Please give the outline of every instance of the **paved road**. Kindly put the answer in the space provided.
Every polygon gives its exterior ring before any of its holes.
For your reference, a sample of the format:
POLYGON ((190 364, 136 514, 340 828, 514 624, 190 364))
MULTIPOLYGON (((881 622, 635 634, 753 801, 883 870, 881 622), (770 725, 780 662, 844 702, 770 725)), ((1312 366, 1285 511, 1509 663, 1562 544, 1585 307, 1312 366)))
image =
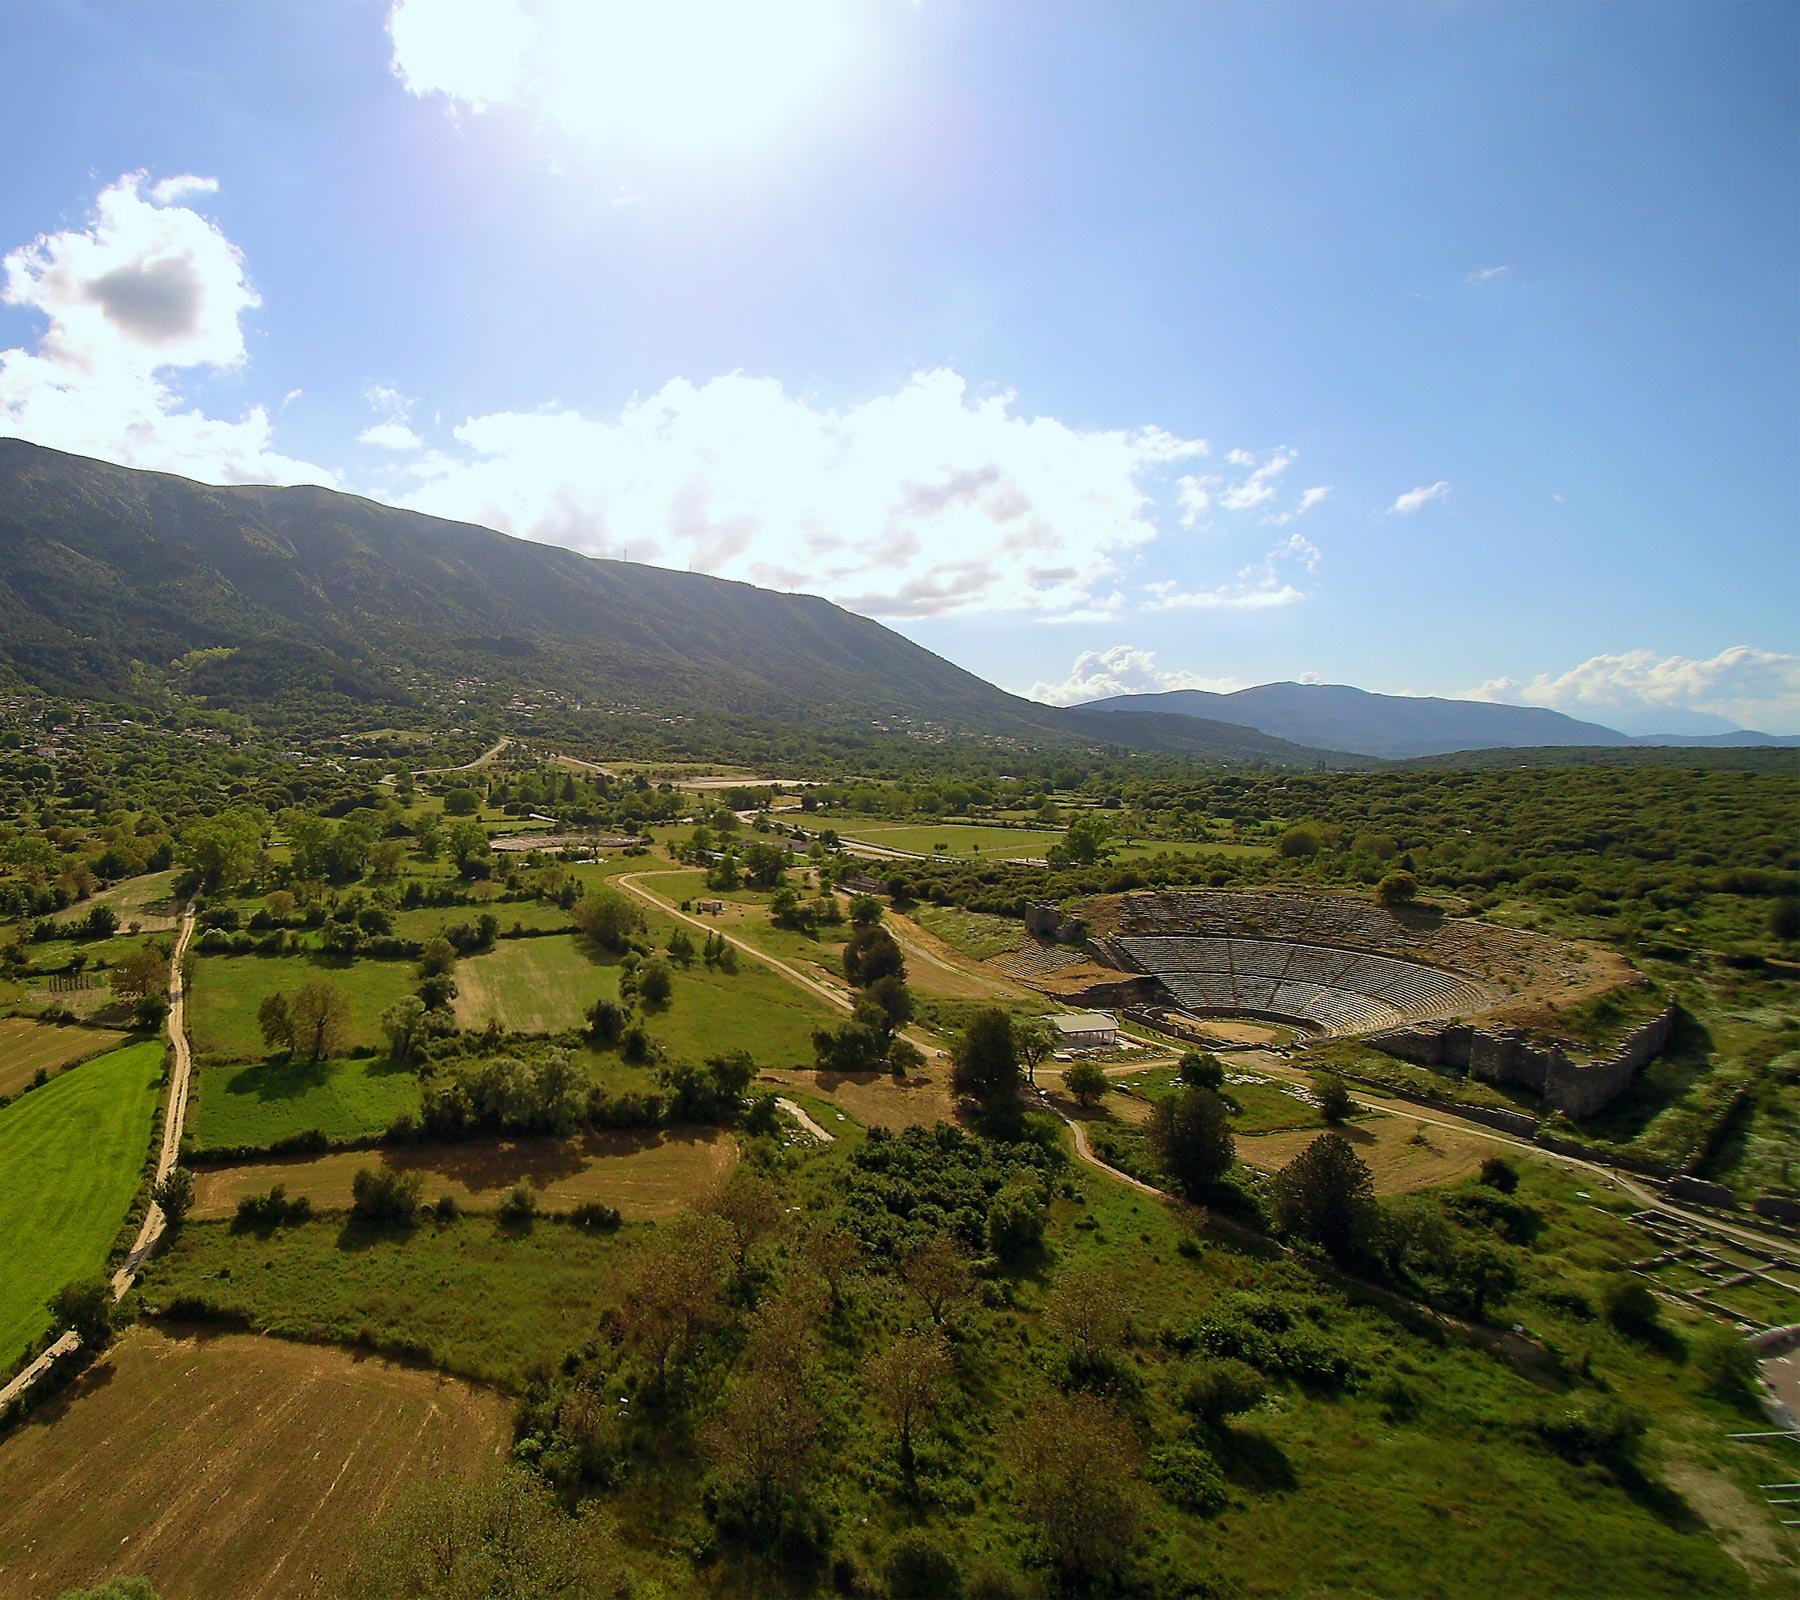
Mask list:
POLYGON ((455 766, 431 769, 419 769, 414 772, 414 777, 422 777, 436 774, 466 772, 485 767, 514 742, 509 737, 501 736, 494 745, 480 755, 468 762, 455 766))

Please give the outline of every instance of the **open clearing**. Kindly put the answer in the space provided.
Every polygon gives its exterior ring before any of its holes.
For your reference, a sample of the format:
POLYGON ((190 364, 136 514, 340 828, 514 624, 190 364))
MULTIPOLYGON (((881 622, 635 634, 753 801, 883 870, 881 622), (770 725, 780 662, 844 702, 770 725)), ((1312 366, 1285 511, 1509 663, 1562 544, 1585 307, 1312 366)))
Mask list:
POLYGON ((115 1030, 78 1027, 59 1027, 20 1017, 0 1018, 0 1095, 12 1095, 32 1081, 39 1069, 53 1074, 72 1063, 106 1053, 123 1043, 129 1035, 115 1030))
POLYGON ((72 1279, 98 1272, 129 1210, 149 1149, 163 1053, 161 1041, 144 1041, 104 1055, 26 1095, 0 1111, 0 1240, 4 1240, 5 1270, 0 1272, 0 1371, 9 1373, 28 1343, 48 1326, 47 1298, 72 1279))
POLYGON ((123 880, 80 901, 55 919, 61 925, 79 924, 94 905, 110 907, 118 916, 121 928, 128 928, 134 921, 144 933, 172 932, 179 922, 179 907, 173 898, 177 871, 170 869, 123 880))
POLYGON ((801 1089, 838 1105, 866 1126, 896 1130, 910 1126, 928 1126, 953 1118, 954 1104, 948 1088, 947 1071, 915 1072, 902 1081, 880 1073, 841 1074, 798 1069, 761 1072, 758 1080, 801 1089))
POLYGON ((511 1407, 501 1396, 455 1379, 329 1348, 240 1334, 197 1336, 135 1328, 67 1394, 51 1402, 0 1444, 0 1589, 15 1600, 52 1600, 67 1589, 129 1574, 148 1577, 164 1600, 282 1600, 315 1595, 342 1572, 357 1533, 384 1514, 406 1483, 448 1475, 469 1476, 499 1460, 511 1436, 511 1407))
POLYGON ((501 940, 492 951, 459 961, 454 972, 458 989, 453 1012, 460 1028, 479 1028, 494 1016, 509 1030, 536 1033, 558 1032, 581 1025, 586 1012, 599 996, 617 994, 617 969, 595 961, 580 935, 501 940))
POLYGON ((268 994, 279 991, 287 994, 305 982, 321 978, 338 986, 349 999, 351 1014, 349 1046, 374 1046, 380 1042, 378 1020, 384 1008, 411 990, 415 981, 412 962, 366 960, 347 965, 301 956, 199 956, 189 990, 188 1025, 195 1054, 202 1059, 249 1061, 267 1055, 257 1023, 257 1009, 268 994))
POLYGON ((315 1129, 334 1140, 379 1134, 404 1112, 418 1113, 422 1094, 417 1076, 407 1067, 382 1058, 357 1058, 313 1063, 283 1059, 246 1065, 214 1064, 196 1074, 192 1129, 195 1148, 265 1147, 281 1139, 315 1129))
MULTIPOLYGON (((1423 1125, 1400 1117, 1376 1117, 1366 1122, 1345 1124, 1337 1128, 1372 1171, 1377 1195, 1403 1193, 1460 1180, 1477 1171, 1483 1158, 1494 1153, 1493 1142, 1443 1127, 1423 1125)), ((1283 1168, 1321 1133, 1317 1128, 1238 1137, 1236 1148, 1241 1160, 1268 1172, 1283 1168)))
POLYGON ((291 1197, 305 1196, 320 1210, 348 1209, 355 1173, 364 1167, 423 1174, 426 1201, 449 1193, 467 1210, 493 1210, 517 1184, 528 1185, 545 1211, 565 1211, 585 1201, 604 1201, 631 1219, 663 1219, 700 1197, 730 1169, 738 1154, 733 1136, 719 1129, 656 1133, 589 1133, 568 1138, 411 1146, 290 1158, 198 1172, 194 1217, 204 1221, 233 1215, 239 1200, 283 1183, 291 1197))

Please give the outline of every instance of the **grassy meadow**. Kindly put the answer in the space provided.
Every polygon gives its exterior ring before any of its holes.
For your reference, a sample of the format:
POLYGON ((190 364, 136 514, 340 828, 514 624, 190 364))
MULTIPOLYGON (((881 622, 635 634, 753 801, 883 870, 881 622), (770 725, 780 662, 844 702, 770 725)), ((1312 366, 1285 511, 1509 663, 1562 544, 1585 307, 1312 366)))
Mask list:
POLYGON ((270 992, 290 992, 306 981, 322 978, 337 984, 349 998, 351 1015, 349 1047, 380 1045, 379 1016, 395 999, 411 992, 416 980, 412 963, 399 961, 336 962, 304 956, 202 955, 195 961, 188 1006, 188 1023, 194 1051, 205 1060, 248 1061, 268 1054, 257 1024, 258 1005, 270 992))
POLYGON ((0 1273, 0 1371, 9 1371, 27 1347, 48 1326, 47 1299, 70 1280, 101 1270, 138 1187, 152 1138, 152 1122, 162 1074, 163 1042, 152 1040, 130 1045, 85 1063, 0 1110, 0 1237, 6 1240, 6 1270, 0 1273))
POLYGON ((313 1063, 280 1058, 248 1064, 211 1063, 197 1070, 189 1111, 189 1131, 196 1150, 241 1146, 260 1147, 315 1129, 333 1140, 380 1134, 399 1115, 420 1110, 420 1081, 410 1068, 379 1057, 351 1058, 313 1063))

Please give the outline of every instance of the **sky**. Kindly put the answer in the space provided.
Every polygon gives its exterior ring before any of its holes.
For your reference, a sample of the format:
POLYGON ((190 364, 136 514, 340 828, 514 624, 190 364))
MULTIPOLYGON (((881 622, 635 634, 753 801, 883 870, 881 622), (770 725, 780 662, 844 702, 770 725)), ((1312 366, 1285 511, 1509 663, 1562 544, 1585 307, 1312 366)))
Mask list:
POLYGON ((1124 692, 1306 680, 1545 705, 1633 732, 1800 731, 1800 6, 957 3, 946 0, 658 0, 345 0, 307 5, 15 3, 7 12, 10 137, 0 149, 0 434, 214 482, 315 482, 581 550, 828 595, 1007 688, 1058 704, 1124 692))

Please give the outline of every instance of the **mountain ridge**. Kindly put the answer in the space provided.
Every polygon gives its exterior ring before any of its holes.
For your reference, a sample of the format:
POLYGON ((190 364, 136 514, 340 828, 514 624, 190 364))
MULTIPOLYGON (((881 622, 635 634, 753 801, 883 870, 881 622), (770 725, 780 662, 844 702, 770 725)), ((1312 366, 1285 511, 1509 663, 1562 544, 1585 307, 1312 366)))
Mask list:
POLYGON ((958 732, 1039 742, 1127 744, 1231 760, 1348 765, 1356 758, 1313 750, 1233 724, 1154 715, 1122 718, 1043 706, 1005 692, 878 623, 816 596, 772 591, 739 581, 593 557, 319 487, 216 486, 78 457, 12 438, 0 440, 0 662, 22 683, 50 692, 121 697, 172 686, 222 708, 290 718, 305 706, 319 719, 352 706, 496 706, 529 695, 668 720, 699 715, 936 737, 958 732))
POLYGON ((1106 697, 1075 708, 1103 715, 1140 715, 1146 712, 1198 716, 1254 728, 1277 737, 1376 758, 1398 760, 1484 749, 1565 747, 1692 746, 1800 746, 1800 737, 1768 735, 1750 730, 1698 735, 1631 735, 1546 708, 1443 697, 1386 695, 1350 686, 1280 682, 1224 693, 1191 689, 1106 697))

